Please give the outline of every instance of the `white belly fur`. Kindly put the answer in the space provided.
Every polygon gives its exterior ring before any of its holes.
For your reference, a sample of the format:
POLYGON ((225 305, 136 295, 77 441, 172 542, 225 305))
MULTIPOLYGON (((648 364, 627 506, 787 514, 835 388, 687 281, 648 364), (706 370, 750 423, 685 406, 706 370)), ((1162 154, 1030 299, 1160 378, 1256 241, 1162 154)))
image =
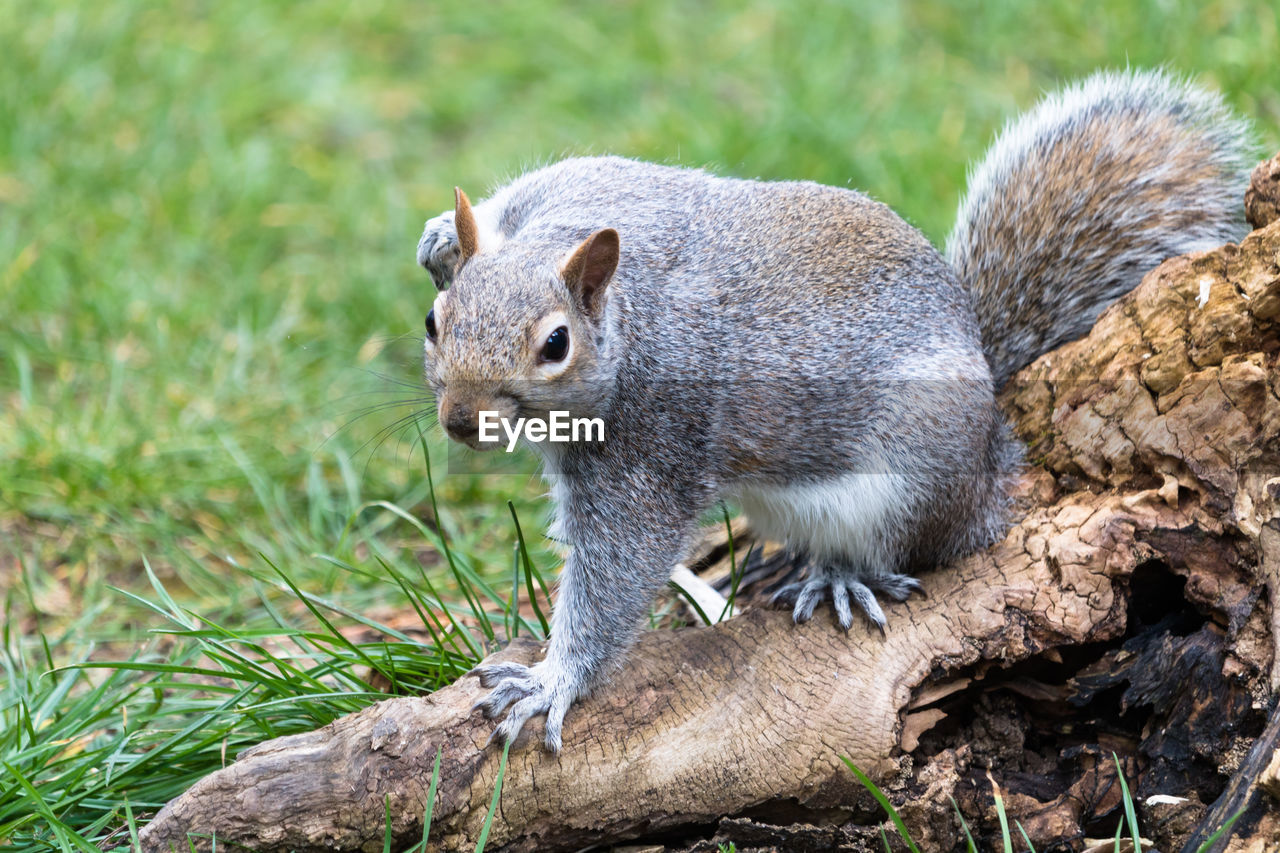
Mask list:
POLYGON ((816 484, 775 487, 751 486, 740 490, 737 495, 754 530, 769 539, 786 543, 792 549, 806 552, 816 564, 842 564, 869 574, 882 574, 894 571, 884 550, 889 540, 887 532, 905 510, 905 491, 902 475, 887 473, 849 473, 835 479, 816 484))

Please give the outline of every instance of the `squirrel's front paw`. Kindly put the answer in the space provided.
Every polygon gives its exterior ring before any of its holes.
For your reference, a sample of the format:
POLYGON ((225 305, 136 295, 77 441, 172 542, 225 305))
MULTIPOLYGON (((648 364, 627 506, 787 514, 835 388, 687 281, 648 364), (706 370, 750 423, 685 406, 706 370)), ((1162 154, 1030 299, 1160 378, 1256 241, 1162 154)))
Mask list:
POLYGON ((499 737, 508 743, 514 741, 528 718, 545 713, 545 741, 547 748, 553 752, 560 751, 563 719, 577 692, 571 685, 544 661, 531 667, 513 663, 498 663, 479 666, 473 671, 479 676, 482 687, 492 688, 491 692, 473 707, 482 709, 487 718, 495 718, 509 708, 505 719, 496 727, 493 737, 499 737))
POLYGON ((420 265, 427 269, 438 288, 442 289, 451 282, 460 257, 454 216, 454 211, 447 211, 426 222, 417 249, 417 260, 420 265))

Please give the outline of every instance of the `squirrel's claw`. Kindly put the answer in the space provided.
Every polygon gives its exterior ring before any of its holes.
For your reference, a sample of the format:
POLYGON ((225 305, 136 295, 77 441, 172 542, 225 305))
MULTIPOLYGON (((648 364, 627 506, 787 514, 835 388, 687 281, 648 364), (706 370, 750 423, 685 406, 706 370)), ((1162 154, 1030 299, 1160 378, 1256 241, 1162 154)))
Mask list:
POLYGON ((545 710, 543 696, 535 694, 527 696, 516 703, 510 710, 505 718, 495 729, 495 734, 501 737, 504 742, 513 742, 518 735, 529 718, 545 710))
POLYGON ((479 679, 482 687, 491 688, 495 686, 504 679, 513 678, 524 678, 529 676, 530 668, 526 665, 515 663, 495 663, 477 666, 472 671, 479 679))
MULTIPOLYGON (((833 603, 840 626, 846 633, 852 627, 853 616, 849 600, 849 590, 844 584, 832 583, 831 588, 833 603)), ((866 610, 865 604, 859 599, 859 604, 866 610)), ((872 605, 875 606, 874 597, 872 597, 872 605)))
POLYGON ((918 593, 923 597, 927 597, 922 584, 918 579, 905 574, 890 574, 879 578, 871 579, 867 582, 871 588, 897 601, 906 601, 912 593, 918 593))
POLYGON ((476 703, 473 707, 481 709, 487 719, 495 718, 514 703, 525 698, 537 690, 537 683, 532 678, 510 678, 495 687, 489 695, 476 703))
POLYGON ((826 584, 822 581, 809 581, 801 587, 797 596, 793 611, 793 619, 797 622, 809 621, 817 604, 821 601, 826 584))
MULTIPOLYGON (((875 597, 874 592, 866 585, 857 581, 848 581, 845 585, 855 601, 875 627, 879 629, 882 636, 887 634, 887 620, 883 611, 875 597)), ((850 625, 843 625, 847 631, 852 623, 850 617, 850 625)))
POLYGON ((473 704, 472 710, 480 709, 486 718, 493 719, 499 715, 512 704, 536 691, 538 686, 536 679, 532 676, 530 667, 514 663, 497 663, 476 667, 473 671, 478 677, 482 687, 493 688, 491 692, 473 704))

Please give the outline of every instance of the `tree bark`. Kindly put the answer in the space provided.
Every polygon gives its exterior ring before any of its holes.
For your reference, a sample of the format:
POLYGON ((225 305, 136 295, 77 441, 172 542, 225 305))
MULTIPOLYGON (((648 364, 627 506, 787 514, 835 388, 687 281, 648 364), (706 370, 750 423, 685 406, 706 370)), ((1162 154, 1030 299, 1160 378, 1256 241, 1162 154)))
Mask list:
MULTIPOLYGON (((751 838, 752 827, 774 825, 832 849, 876 849, 857 826, 883 819, 839 760, 844 755, 900 797, 917 842, 943 850, 960 839, 948 795, 981 822, 990 817, 990 788, 978 776, 983 765, 1008 766, 1006 804, 1040 844, 1067 841, 1078 850, 1089 822, 1119 802, 1112 751, 1152 794, 1180 781, 1224 775, 1191 731, 1209 725, 1215 749, 1245 753, 1271 709, 1279 682, 1275 599, 1280 571, 1280 224, 1275 222, 1236 245, 1167 261, 1101 317, 1089 336, 1038 359, 1010 383, 1001 400, 1029 449, 1018 522, 995 547, 922 577, 927 596, 889 607, 886 636, 858 627, 844 635, 825 609, 808 624, 792 625, 789 613, 759 607, 717 626, 647 632, 609 685, 576 705, 566 718, 563 753, 549 756, 540 746, 540 726, 532 722, 512 750, 488 848, 558 850, 640 837, 712 851, 716 839, 751 838), (998 726, 1002 715, 970 712, 1000 701, 1039 712, 1092 714, 1120 693, 1119 735, 1100 725, 1088 749, 1063 750, 1075 769, 1058 796, 1034 778, 1031 741, 997 756, 978 755, 961 725, 998 726), (1161 612, 1176 598, 1188 622, 1169 628, 1161 612)), ((386 812, 398 848, 418 842, 434 756, 444 756, 431 835, 438 850, 474 847, 493 791, 501 748, 484 746, 493 725, 469 709, 484 691, 469 677, 430 696, 384 701, 314 732, 264 742, 168 804, 141 833, 144 850, 183 849, 191 832, 263 850, 382 850, 386 812)), ((1143 797, 1143 817, 1175 844, 1188 837, 1208 803, 1170 806, 1143 797)), ((541 655, 535 643, 519 642, 496 656, 528 663, 541 655)), ((712 576, 724 565, 717 551, 700 562, 712 576)))

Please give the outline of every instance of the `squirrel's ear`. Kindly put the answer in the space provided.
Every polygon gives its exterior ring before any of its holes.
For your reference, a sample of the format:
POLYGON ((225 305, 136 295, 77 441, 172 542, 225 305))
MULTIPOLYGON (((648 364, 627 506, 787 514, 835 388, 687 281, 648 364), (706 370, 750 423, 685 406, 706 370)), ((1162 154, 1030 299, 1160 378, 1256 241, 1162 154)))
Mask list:
POLYGON ((455 187, 455 225, 460 253, 459 268, 478 252, 478 229, 468 197, 460 188, 455 187))
POLYGON ((605 290, 619 263, 620 246, 618 232, 610 227, 594 233, 576 248, 562 266, 561 273, 565 284, 589 316, 597 317, 604 300, 605 290))

